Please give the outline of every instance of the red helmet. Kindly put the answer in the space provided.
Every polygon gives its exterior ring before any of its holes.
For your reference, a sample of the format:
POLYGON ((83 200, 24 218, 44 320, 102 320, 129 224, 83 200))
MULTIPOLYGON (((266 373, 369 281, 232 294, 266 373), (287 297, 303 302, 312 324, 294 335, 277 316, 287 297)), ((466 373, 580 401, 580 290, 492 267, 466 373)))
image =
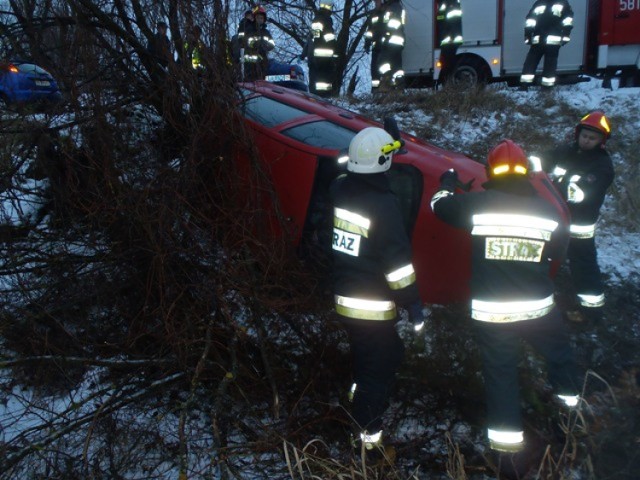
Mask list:
POLYGON ((261 14, 263 14, 265 17, 266 19, 266 10, 263 6, 259 5, 255 7, 254 6, 253 13, 254 15, 261 14))
POLYGON ((576 127, 576 131, 575 134, 577 139, 581 129, 585 128, 596 131, 603 134, 604 136, 602 143, 603 145, 609 137, 611 129, 609 121, 603 111, 597 110, 584 116, 576 127))
POLYGON ((488 174, 490 178, 507 174, 518 174, 523 175, 527 174, 528 161, 523 149, 516 144, 511 140, 506 139, 493 148, 489 154, 487 164, 488 174))

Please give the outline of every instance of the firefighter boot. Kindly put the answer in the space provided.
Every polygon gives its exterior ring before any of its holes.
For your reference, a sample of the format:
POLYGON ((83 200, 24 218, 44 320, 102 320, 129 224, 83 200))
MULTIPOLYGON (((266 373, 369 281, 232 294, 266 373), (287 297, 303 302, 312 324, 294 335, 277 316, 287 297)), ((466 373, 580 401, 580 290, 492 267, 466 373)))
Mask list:
POLYGON ((544 452, 542 444, 537 440, 529 440, 521 450, 513 452, 501 451, 492 449, 489 454, 487 461, 491 469, 494 470, 497 476, 501 480, 522 480, 526 478, 527 474, 540 464, 544 452))
MULTIPOLYGON (((396 454, 395 446, 385 445, 382 441, 382 435, 374 439, 370 438, 363 440, 361 434, 352 434, 350 438, 350 442, 352 449, 352 456, 355 463, 359 465, 364 465, 368 467, 378 468, 395 464, 396 454)), ((365 433, 366 438, 370 436, 365 433)))

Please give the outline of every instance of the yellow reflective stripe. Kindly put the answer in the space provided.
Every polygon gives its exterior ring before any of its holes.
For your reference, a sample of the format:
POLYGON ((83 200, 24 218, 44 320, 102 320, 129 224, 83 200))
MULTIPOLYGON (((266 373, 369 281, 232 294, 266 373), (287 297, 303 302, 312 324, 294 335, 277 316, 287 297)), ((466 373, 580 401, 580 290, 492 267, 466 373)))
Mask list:
POLYGON ((570 236, 573 238, 581 238, 579 239, 593 238, 595 234, 596 224, 586 225, 576 225, 572 224, 570 227, 570 236))
POLYGON ((472 314, 472 318, 476 320, 494 323, 506 323, 533 319, 541 317, 549 313, 553 308, 555 304, 553 295, 543 299, 530 301, 513 301, 509 302, 489 301, 485 301, 473 299, 471 303, 472 314))
POLYGON ((332 57, 334 53, 334 49, 322 48, 318 48, 314 49, 314 56, 319 57, 332 57))
POLYGON ((594 295, 592 294, 578 294, 577 296, 579 297, 581 306, 592 308, 602 307, 605 303, 605 297, 604 293, 601 294, 594 295))
POLYGON ((396 318, 396 310, 394 301, 380 301, 347 297, 335 295, 336 312, 341 315, 352 318, 367 320, 390 320, 396 318))
POLYGON ((334 227, 336 227, 349 232, 361 235, 364 237, 368 237, 368 231, 370 227, 370 220, 356 213, 340 208, 334 208, 334 227))
POLYGON ((416 281, 416 277, 414 269, 411 263, 388 274, 385 274, 386 279, 391 289, 396 290, 400 289, 412 284, 416 281))
POLYGON ((546 38, 547 43, 551 45, 556 45, 561 43, 562 37, 560 36, 552 35, 548 35, 546 38))
POLYGON ((578 395, 562 395, 558 394, 557 396, 565 405, 569 407, 573 407, 577 406, 580 400, 580 396, 578 395))
POLYGON ((523 431, 504 431, 488 429, 488 436, 490 443, 490 447, 495 450, 510 452, 520 451, 524 445, 524 438, 523 431))
POLYGON ((402 24, 401 20, 393 18, 388 21, 388 26, 394 30, 399 28, 402 24))
POLYGON ((525 215, 501 214, 479 214, 473 216, 472 220, 474 226, 471 233, 473 235, 513 236, 550 241, 551 234, 558 226, 557 222, 543 218, 525 215))
POLYGON ((370 450, 376 447, 380 447, 382 444, 382 438, 383 430, 378 431, 378 432, 371 434, 365 431, 360 433, 360 438, 364 445, 367 450, 370 450))

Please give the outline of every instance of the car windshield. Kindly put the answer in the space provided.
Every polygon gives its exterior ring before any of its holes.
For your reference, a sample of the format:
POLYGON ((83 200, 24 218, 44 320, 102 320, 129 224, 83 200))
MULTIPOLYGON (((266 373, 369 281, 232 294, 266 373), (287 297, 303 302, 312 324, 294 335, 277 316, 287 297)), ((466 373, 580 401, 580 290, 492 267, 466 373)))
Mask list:
POLYGON ((341 126, 325 120, 307 123, 283 130, 281 133, 291 138, 315 147, 340 150, 348 147, 351 140, 357 133, 341 126))
POLYGON ((241 111, 244 116, 259 123, 268 127, 272 127, 296 118, 309 115, 309 113, 263 96, 257 96, 249 99, 242 103, 241 107, 241 111))
POLYGON ((27 63, 22 63, 24 64, 16 64, 17 67, 20 72, 25 73, 27 73, 48 74, 48 72, 40 67, 36 65, 27 63))

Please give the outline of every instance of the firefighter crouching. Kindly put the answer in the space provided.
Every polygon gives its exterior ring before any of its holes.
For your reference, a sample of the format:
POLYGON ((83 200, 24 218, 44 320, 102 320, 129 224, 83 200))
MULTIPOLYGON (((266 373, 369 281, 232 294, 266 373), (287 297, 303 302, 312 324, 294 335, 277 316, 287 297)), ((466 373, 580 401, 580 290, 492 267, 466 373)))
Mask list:
POLYGON ((556 82, 556 73, 559 51, 560 47, 570 42, 570 33, 573 27, 573 12, 567 0, 537 0, 530 10, 526 18, 524 31, 525 41, 530 47, 524 63, 520 81, 523 88, 534 83, 537 66, 544 55, 544 60, 542 76, 540 83, 543 87, 553 87, 556 82))
MULTIPOLYGON (((600 321, 602 308, 605 302, 604 286, 597 258, 595 239, 596 225, 606 193, 614 178, 614 171, 611 159, 605 145, 611 130, 608 119, 602 111, 594 111, 583 117, 575 128, 575 141, 570 144, 561 146, 543 155, 542 162, 543 169, 547 171, 567 203, 571 215, 570 240, 568 251, 569 266, 572 280, 581 309, 577 312, 584 313, 590 321, 600 321)), ((583 320, 585 318, 575 318, 576 312, 570 312, 570 319, 583 320)))
POLYGON ((554 284, 550 276, 550 259, 563 256, 566 245, 554 238, 560 229, 560 215, 550 202, 538 195, 527 176, 528 161, 522 149, 510 140, 504 140, 490 152, 487 163, 488 181, 483 185, 484 191, 456 194, 457 173, 453 169, 443 173, 440 179, 440 187, 431 200, 432 209, 438 218, 455 227, 469 230, 472 240, 471 317, 482 358, 488 423, 487 434, 491 450, 498 456, 507 476, 510 468, 517 470, 511 474, 522 475, 535 458, 535 452, 525 449, 525 439, 521 417, 518 378, 520 338, 527 340, 547 361, 548 379, 556 394, 560 404, 571 407, 577 405, 581 378, 574 362, 564 323, 554 301, 554 284))
POLYGON ((398 369, 404 357, 404 346, 395 328, 398 319, 396 304, 406 309, 417 333, 425 324, 412 261, 411 243, 403 223, 399 203, 390 186, 386 171, 390 168, 394 151, 401 147, 384 129, 369 126, 358 133, 350 143, 347 173, 334 181, 331 188, 331 196, 334 209, 334 222, 332 246, 335 309, 348 334, 351 346, 353 383, 352 390, 352 415, 354 422, 354 446, 373 452, 379 451, 383 438, 382 417, 398 369))
POLYGON ((404 72, 402 64, 402 54, 405 42, 404 26, 405 22, 405 11, 400 0, 376 0, 376 7, 370 15, 368 27, 365 33, 365 43, 364 48, 367 53, 371 50, 371 87, 373 92, 378 89, 385 90, 403 86, 404 78, 404 72))

